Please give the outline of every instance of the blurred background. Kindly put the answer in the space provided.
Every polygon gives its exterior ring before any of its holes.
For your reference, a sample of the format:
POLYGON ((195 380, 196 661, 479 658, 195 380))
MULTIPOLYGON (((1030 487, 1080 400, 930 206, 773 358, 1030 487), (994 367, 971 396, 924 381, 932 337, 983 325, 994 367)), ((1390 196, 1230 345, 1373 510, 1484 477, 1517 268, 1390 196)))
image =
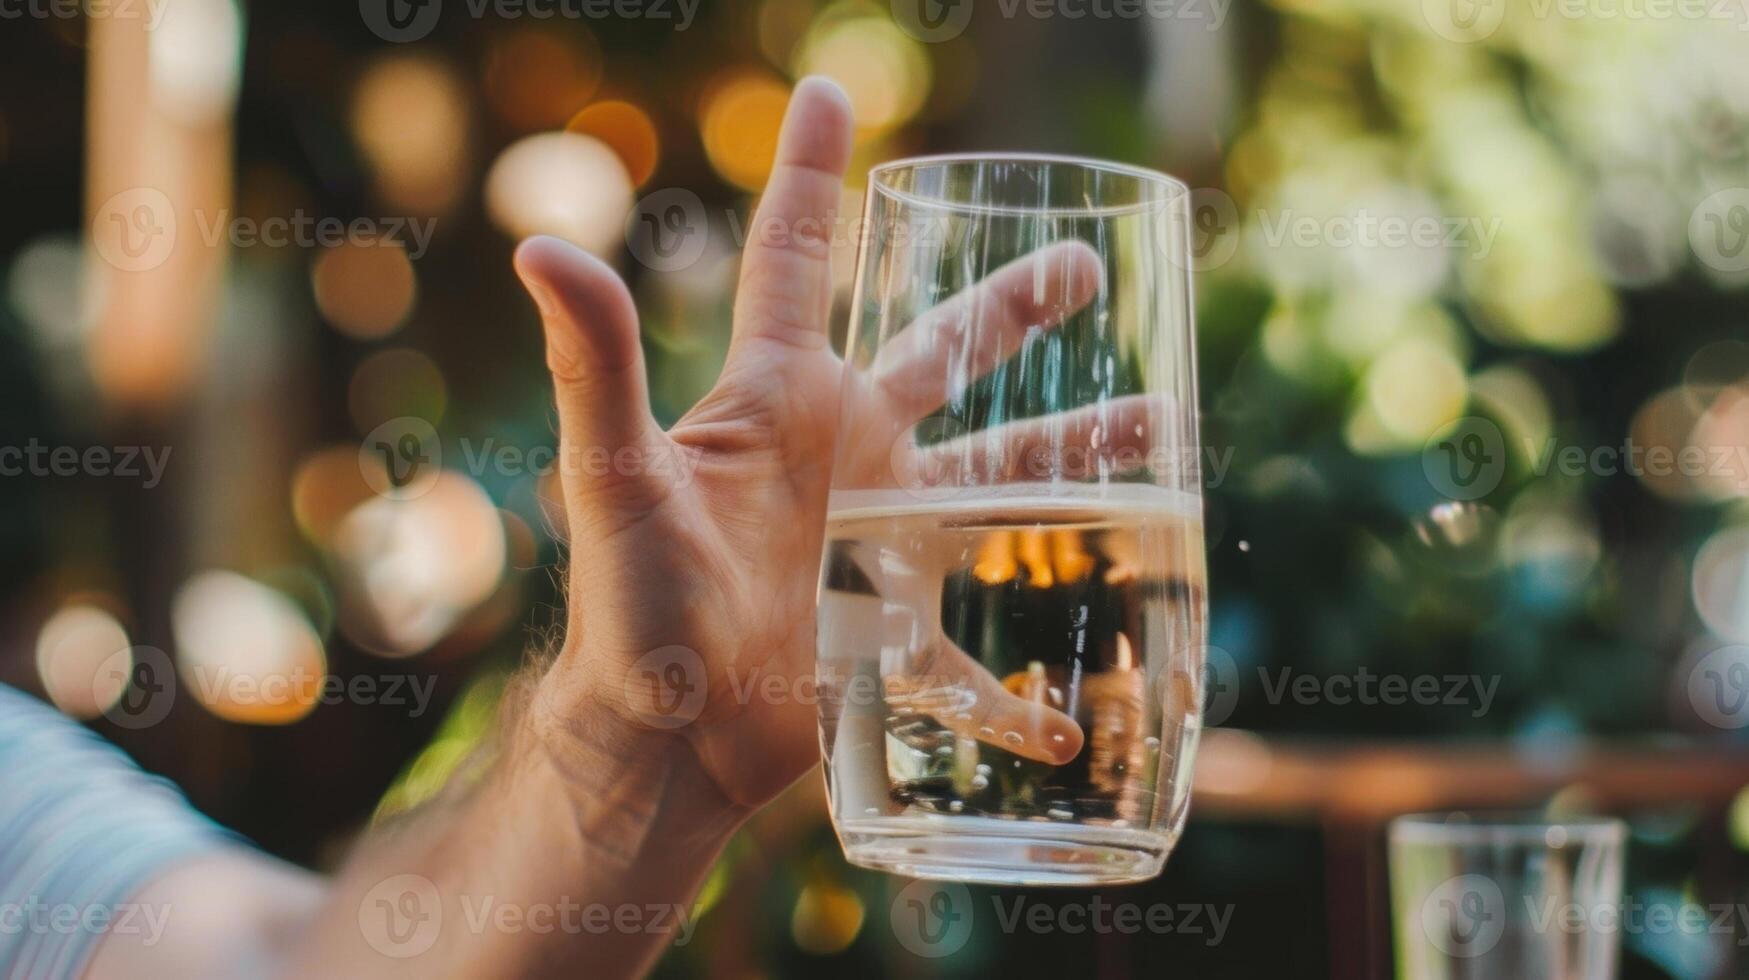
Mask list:
MULTIPOLYGON (((183 786, 197 806, 287 860, 331 869, 360 831, 432 794, 487 729, 503 680, 554 623, 559 537, 549 499, 554 431, 534 309, 514 283, 508 256, 520 235, 558 233, 619 265, 639 297, 658 417, 671 422, 708 388, 724 356, 739 243, 768 170, 788 87, 806 72, 831 74, 849 91, 861 128, 835 240, 842 315, 867 165, 923 152, 1025 150, 1100 156, 1166 170, 1194 187, 1211 608, 1209 712, 1190 827, 1160 880, 1103 899, 1225 910, 1226 924, 1133 933, 1006 930, 984 915, 948 956, 919 956, 905 939, 898 880, 846 867, 826 820, 819 779, 806 779, 738 836, 706 886, 697 936, 664 957, 658 976, 1388 976, 1392 967, 1382 829, 1392 814, 1475 805, 1618 814, 1631 822, 1628 893, 1644 903, 1749 903, 1749 116, 1749 5, 1512 0, 894 0, 893 4, 791 0, 268 3, 221 0, 8 5, 0 48, 0 680, 43 696, 183 786)), ((1749 976, 1748 915, 1730 931, 1640 930, 1622 936, 1624 977, 1749 976)), ((1085 894, 1038 891, 1027 902, 1086 905, 1085 894)))

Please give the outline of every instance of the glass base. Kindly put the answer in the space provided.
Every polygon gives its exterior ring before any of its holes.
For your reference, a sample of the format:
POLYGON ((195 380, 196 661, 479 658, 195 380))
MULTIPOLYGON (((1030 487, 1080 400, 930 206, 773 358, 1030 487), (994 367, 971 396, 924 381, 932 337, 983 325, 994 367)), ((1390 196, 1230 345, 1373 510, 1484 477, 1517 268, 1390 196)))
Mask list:
POLYGON ((920 815, 849 820, 841 823, 838 830, 848 861, 857 866, 918 878, 999 885, 1086 886, 1142 882, 1160 874, 1174 838, 1164 833, 1092 825, 1028 822, 975 817, 920 815))

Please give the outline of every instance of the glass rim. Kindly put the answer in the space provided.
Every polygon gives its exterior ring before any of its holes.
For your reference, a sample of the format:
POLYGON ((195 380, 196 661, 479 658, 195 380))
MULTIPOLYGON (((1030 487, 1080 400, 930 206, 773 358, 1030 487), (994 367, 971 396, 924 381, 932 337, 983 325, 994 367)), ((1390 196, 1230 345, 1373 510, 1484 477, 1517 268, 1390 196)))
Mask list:
POLYGON ((951 153, 905 157, 877 164, 869 169, 867 176, 871 191, 910 206, 974 214, 989 214, 1111 217, 1156 211, 1188 199, 1193 191, 1182 180, 1155 169, 1091 157, 1035 153, 1005 153, 951 153), (897 172, 935 166, 984 163, 1016 163, 1078 168, 1088 171, 1127 177, 1145 184, 1164 188, 1166 193, 1160 197, 1129 204, 1033 207, 966 202, 916 194, 893 187, 886 178, 897 172))
POLYGON ((1451 811, 1406 814, 1394 818, 1389 825, 1390 842, 1449 844, 1457 846, 1484 844, 1515 843, 1543 844, 1550 847, 1561 847, 1576 843, 1620 843, 1626 836, 1626 822, 1614 817, 1585 815, 1553 819, 1535 811, 1451 811))

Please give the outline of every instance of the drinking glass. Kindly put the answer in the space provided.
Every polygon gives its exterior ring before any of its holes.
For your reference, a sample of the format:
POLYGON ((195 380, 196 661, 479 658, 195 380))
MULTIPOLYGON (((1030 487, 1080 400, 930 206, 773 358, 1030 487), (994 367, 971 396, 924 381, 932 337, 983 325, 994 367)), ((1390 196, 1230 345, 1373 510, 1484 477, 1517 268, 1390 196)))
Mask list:
POLYGON ((1470 817, 1464 814, 1430 814, 1398 818, 1390 828, 1390 869, 1398 976, 1415 980, 1449 980, 1511 977, 1520 980, 1610 980, 1617 974, 1625 825, 1607 817, 1548 822, 1533 816, 1470 817))
POLYGON ((851 863, 913 876, 1013 884, 1086 884, 1143 880, 1157 874, 1182 828, 1201 717, 1206 606, 1186 187, 1155 171, 1089 160, 1026 155, 905 159, 872 169, 847 334, 840 421, 819 593, 818 635, 821 737, 834 824, 851 863))

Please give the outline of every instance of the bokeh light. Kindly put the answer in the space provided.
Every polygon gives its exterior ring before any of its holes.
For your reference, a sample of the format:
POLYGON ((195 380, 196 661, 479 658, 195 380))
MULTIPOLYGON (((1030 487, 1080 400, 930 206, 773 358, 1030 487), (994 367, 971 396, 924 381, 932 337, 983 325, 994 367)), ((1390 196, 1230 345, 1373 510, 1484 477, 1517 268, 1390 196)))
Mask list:
POLYGON ((1690 438, 1691 445, 1705 458, 1705 464, 1695 478, 1699 492, 1708 499, 1719 500, 1749 497, 1749 385, 1739 385, 1720 390, 1697 421, 1690 438))
POLYGON ((615 152, 635 187, 644 185, 654 173, 659 160, 660 150, 656 126, 647 113, 635 104, 620 100, 607 100, 592 104, 579 111, 566 125, 567 131, 599 140, 615 152))
POLYGON ((377 339, 392 333, 404 323, 415 303, 417 288, 412 266, 403 247, 387 242, 369 244, 348 242, 323 250, 314 261, 311 274, 315 302, 323 317, 339 331, 357 339, 377 339))
POLYGON ((1468 397, 1468 384, 1462 367, 1448 349, 1432 340, 1412 338, 1391 347, 1368 368, 1364 382, 1365 399, 1349 429, 1350 443, 1357 451, 1370 452, 1419 449, 1441 428, 1461 416, 1468 397))
POLYGON ((305 717, 319 702, 327 671, 323 642, 299 607, 279 591, 237 573, 217 570, 195 574, 176 592, 171 611, 178 669, 184 688, 212 713, 233 722, 268 725, 287 724, 305 717))
POLYGON ((1655 395, 1640 407, 1630 423, 1629 438, 1633 446, 1639 449, 1643 464, 1635 468, 1634 474, 1648 489, 1670 500, 1687 501, 1698 499, 1702 493, 1692 469, 1677 465, 1700 419, 1700 412, 1693 399, 1682 388, 1669 388, 1655 395))
POLYGON ((537 27, 518 28, 503 35, 492 44, 486 60, 485 92, 493 112, 518 132, 560 128, 593 95, 601 81, 603 68, 599 47, 592 34, 583 25, 573 25, 563 32, 537 27))
POLYGON ((775 157, 779 129, 788 102, 789 88, 782 82, 764 73, 740 71, 718 79, 709 86, 701 103, 701 128, 705 151, 712 166, 726 181, 749 190, 761 189, 769 176, 775 157))
POLYGON ((386 656, 405 656, 425 650, 443 638, 469 610, 492 594, 503 574, 508 546, 500 513, 477 483, 458 472, 447 470, 439 473, 427 492, 411 499, 371 498, 344 517, 332 541, 332 552, 340 582, 342 632, 361 646, 386 656))
POLYGON ((861 140, 884 134, 916 116, 928 98, 931 76, 931 63, 921 44, 903 31, 882 9, 847 3, 824 13, 800 43, 796 59, 796 75, 821 74, 832 78, 843 87, 850 100, 861 140))
POLYGON ((764 0, 759 7, 756 27, 760 51, 773 67, 785 69, 790 65, 797 45, 805 35, 814 19, 815 9, 811 0, 764 0))
POLYGON ((129 642, 124 626, 108 611, 96 605, 80 603, 61 607, 43 624, 36 643, 36 671, 52 703, 66 714, 83 719, 93 718, 112 707, 128 687, 133 669, 129 642))
POLYGON ((634 202, 632 181, 616 153, 600 140, 567 131, 529 136, 508 147, 492 165, 485 183, 486 208, 496 226, 515 239, 542 233, 560 237, 598 255, 612 255, 621 244, 624 222, 634 202))
MULTIPOLYGON (((325 448, 310 454, 300 461, 293 475, 291 487, 292 511, 298 527, 315 544, 326 545, 344 517, 375 494, 360 467, 365 465, 384 466, 379 456, 359 453, 357 445, 344 444, 325 448)), ((375 481, 379 486, 388 485, 386 471, 375 481)))
POLYGON ((1532 489, 1520 493, 1513 501, 1500 532, 1502 561, 1519 575, 1519 600, 1531 605, 1559 609, 1573 602, 1604 555, 1595 519, 1581 498, 1558 490, 1532 489))
POLYGON ((422 215, 449 209, 460 195, 469 158, 470 127, 467 93, 449 65, 428 57, 401 55, 378 60, 365 70, 354 92, 350 115, 351 130, 372 170, 376 193, 392 206, 422 215))
POLYGON ((30 328, 42 346, 50 351, 73 347, 80 343, 89 324, 89 304, 85 302, 83 290, 103 280, 84 277, 84 254, 81 244, 71 236, 52 235, 32 240, 15 255, 7 279, 7 301, 30 328))
POLYGON ((431 358, 420 351, 409 348, 395 348, 376 352, 361 362, 353 374, 348 390, 348 405, 353 422, 358 432, 370 432, 389 420, 409 416, 420 418, 435 426, 442 421, 448 402, 447 387, 442 372, 431 358))
POLYGON ((1424 555, 1448 568, 1467 573, 1484 571, 1492 565, 1500 521, 1498 513, 1491 507, 1467 501, 1447 501, 1437 504, 1412 521, 1415 537, 1424 550, 1424 555))
POLYGON ((796 945, 804 951, 817 956, 830 956, 846 950, 860 934, 866 913, 862 900, 854 890, 826 881, 815 881, 806 885, 798 896, 791 918, 791 932, 796 945))
POLYGON ((1719 637, 1735 642, 1749 642, 1749 525, 1721 530, 1708 539, 1695 557, 1692 574, 1692 596, 1696 610, 1709 629, 1719 637))
POLYGON ((242 16, 234 0, 178 0, 161 8, 162 20, 149 31, 148 73, 151 100, 157 107, 185 124, 198 126, 223 121, 235 102, 241 76, 242 36, 242 16))

